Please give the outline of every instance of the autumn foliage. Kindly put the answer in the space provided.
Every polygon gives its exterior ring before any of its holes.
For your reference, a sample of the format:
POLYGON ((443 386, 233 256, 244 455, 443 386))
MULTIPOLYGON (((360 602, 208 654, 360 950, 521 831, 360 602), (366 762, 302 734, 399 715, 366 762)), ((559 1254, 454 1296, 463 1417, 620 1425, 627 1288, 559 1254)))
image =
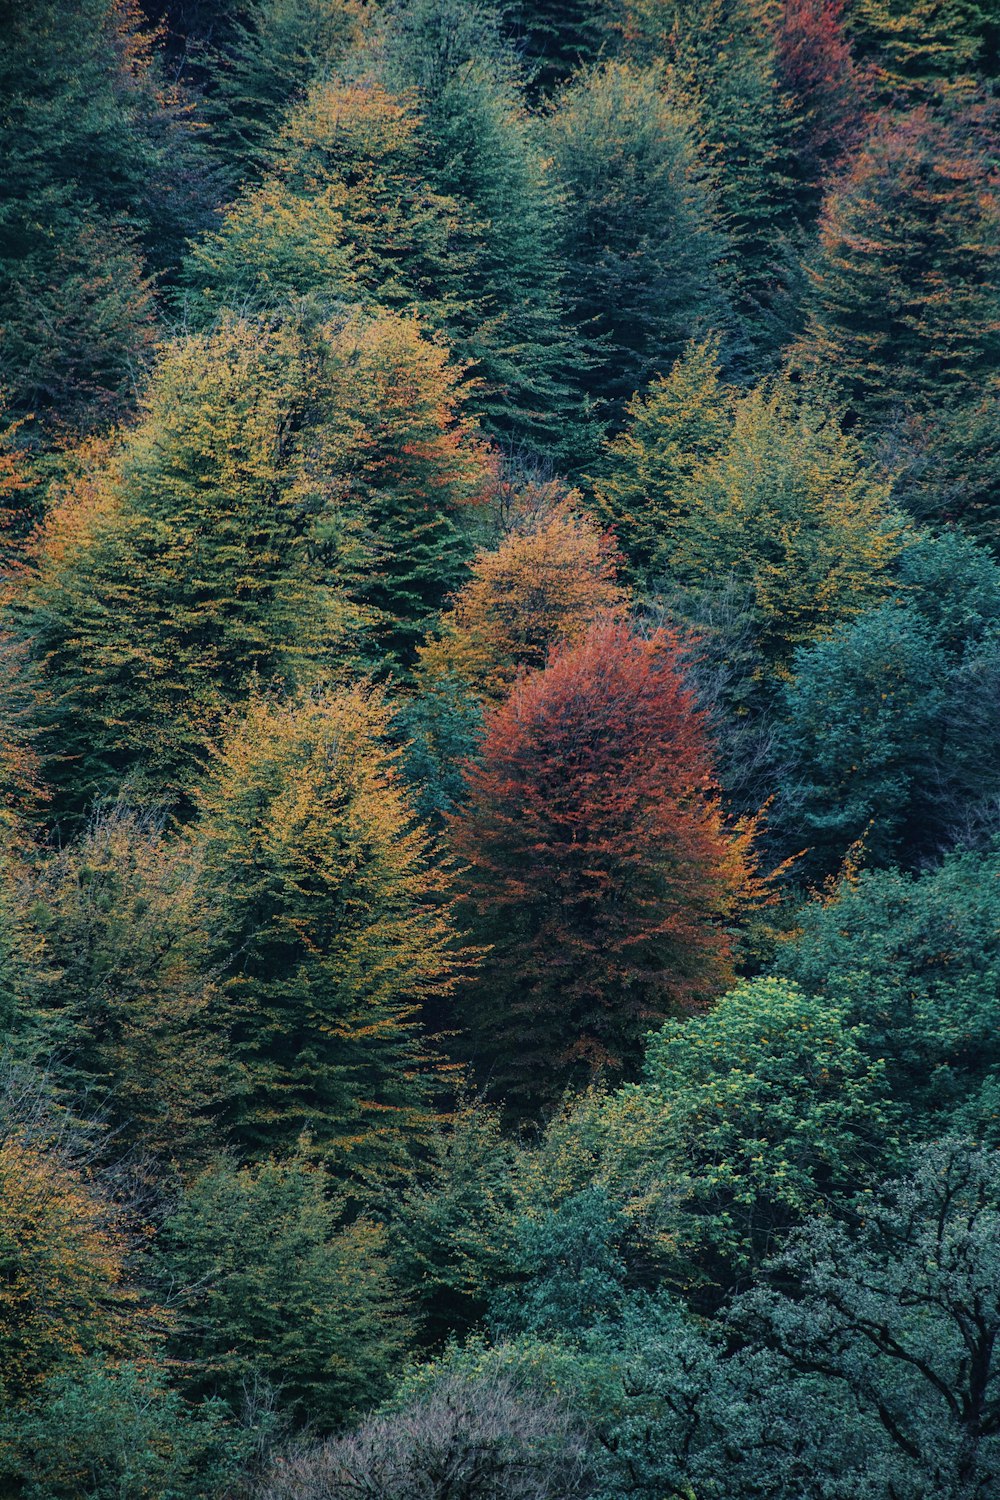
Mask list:
POLYGON ((602 1071, 618 1075, 634 1066, 643 1033, 670 1012, 699 1005, 724 988, 732 972, 727 922, 753 884, 747 837, 727 831, 715 794, 705 729, 680 670, 677 640, 665 631, 637 639, 622 623, 598 622, 581 641, 556 651, 547 668, 524 679, 489 721, 481 763, 468 768, 469 807, 451 822, 455 853, 468 867, 463 880, 468 912, 479 937, 493 946, 468 1005, 476 1062, 492 1085, 522 1106, 553 1098, 574 1077, 602 1071))
POLYGON ((499 702, 508 693, 519 670, 543 668, 551 648, 563 641, 577 641, 601 615, 622 611, 627 595, 616 579, 617 550, 612 537, 602 532, 591 516, 575 511, 570 500, 513 528, 496 550, 482 550, 471 565, 470 576, 441 619, 436 638, 421 653, 421 676, 432 681, 449 673, 488 700, 499 702))

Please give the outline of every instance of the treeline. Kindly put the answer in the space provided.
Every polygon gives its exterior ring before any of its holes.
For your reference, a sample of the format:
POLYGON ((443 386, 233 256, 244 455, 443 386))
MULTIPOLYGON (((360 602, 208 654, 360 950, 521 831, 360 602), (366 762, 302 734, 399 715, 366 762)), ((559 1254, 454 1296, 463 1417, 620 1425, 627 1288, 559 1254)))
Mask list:
POLYGON ((0 606, 0 1494, 25 1500, 985 1500, 1000 1489, 1000 26, 990 0, 150 0, 26 0, 0 16, 0 606))

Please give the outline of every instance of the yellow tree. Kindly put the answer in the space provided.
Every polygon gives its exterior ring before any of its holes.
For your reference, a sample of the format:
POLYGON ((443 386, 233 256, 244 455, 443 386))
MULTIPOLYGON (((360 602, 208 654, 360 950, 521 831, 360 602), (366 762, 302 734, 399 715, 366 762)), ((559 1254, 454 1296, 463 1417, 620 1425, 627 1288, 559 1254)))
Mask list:
POLYGON ((648 583, 650 568, 660 552, 664 530, 678 508, 680 492, 698 469, 719 450, 730 427, 734 393, 722 380, 718 337, 691 344, 670 371, 634 398, 627 408, 628 425, 607 447, 603 463, 591 481, 598 513, 613 527, 627 560, 631 577, 648 583))
POLYGON ((126 1245, 105 1203, 89 1188, 79 1171, 57 1150, 15 1128, 7 1128, 0 1143, 0 1389, 5 1403, 18 1403, 29 1397, 45 1378, 91 1353, 125 1354, 141 1343, 144 1318, 126 1277, 126 1245))
POLYGON ((217 753, 213 775, 199 792, 200 819, 193 833, 204 858, 204 880, 216 908, 216 937, 232 1022, 233 1051, 245 1074, 244 1091, 234 1104, 234 1130, 244 1150, 256 1155, 293 1144, 308 1131, 318 1152, 341 1168, 391 1164, 429 1125, 432 1069, 418 1029, 420 1006, 448 995, 456 973, 453 930, 437 879, 427 870, 425 833, 415 823, 392 752, 385 747, 387 711, 377 694, 359 688, 282 703, 253 700, 217 753))
POLYGON ((228 319, 210 333, 179 340, 165 350, 139 424, 75 480, 47 521, 38 570, 24 604, 57 716, 62 806, 77 809, 131 779, 131 797, 176 803, 184 798, 225 709, 246 697, 255 681, 284 688, 404 658, 461 575, 472 544, 463 533, 462 516, 491 480, 490 458, 460 410, 459 372, 416 322, 384 313, 372 318, 357 314, 320 327, 228 319))

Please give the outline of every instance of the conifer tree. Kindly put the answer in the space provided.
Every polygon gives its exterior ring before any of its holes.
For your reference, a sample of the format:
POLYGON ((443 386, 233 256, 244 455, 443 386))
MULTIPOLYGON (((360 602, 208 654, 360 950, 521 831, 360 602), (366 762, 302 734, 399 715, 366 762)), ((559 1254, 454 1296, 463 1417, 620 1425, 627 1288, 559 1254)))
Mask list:
POLYGON ((890 102, 938 95, 950 82, 973 77, 986 62, 987 35, 991 18, 989 0, 853 0, 849 21, 863 57, 871 59, 882 91, 890 102))
POLYGON ((166 81, 154 43, 135 0, 84 0, 67 8, 56 0, 27 0, 6 15, 0 61, 0 95, 6 100, 0 142, 5 181, 0 196, 0 295, 5 310, 0 333, 0 376, 17 408, 75 430, 114 419, 130 406, 138 373, 150 344, 152 307, 148 273, 172 267, 184 237, 205 222, 211 191, 185 99, 166 81))
POLYGON ((233 1129, 243 1151, 252 1157, 292 1146, 304 1132, 316 1153, 344 1171, 399 1167, 406 1150, 429 1126, 431 1067, 418 1035, 419 1006, 447 995, 455 972, 451 922, 436 900, 437 886, 425 863, 425 835, 415 824, 393 756, 384 746, 388 713, 375 696, 356 689, 279 704, 253 700, 242 720, 234 722, 198 799, 200 816, 193 835, 202 853, 207 893, 216 906, 216 942, 232 1024, 232 1052, 245 1074, 244 1091, 233 1104, 233 1129))
POLYGON ((355 0, 254 0, 238 15, 218 51, 218 67, 213 77, 211 144, 237 179, 255 175, 255 166, 267 160, 283 118, 305 94, 313 80, 325 77, 343 61, 351 45, 356 41, 362 13, 355 0))
POLYGON ((684 683, 674 640, 662 632, 642 641, 615 623, 596 625, 584 639, 555 653, 547 668, 524 679, 488 721, 479 764, 469 765, 469 803, 451 822, 453 847, 468 869, 462 878, 468 916, 476 937, 491 946, 480 974, 462 997, 473 1055, 482 1076, 516 1114, 555 1102, 566 1083, 593 1073, 623 1074, 634 1069, 644 1034, 659 1017, 707 1000, 724 988, 731 973, 730 920, 751 883, 747 837, 727 833, 712 788, 709 754, 701 718, 684 683))
POLYGON ((611 403, 612 414, 655 374, 666 373, 691 336, 724 326, 730 315, 718 280, 727 245, 717 225, 718 214, 704 165, 699 162, 695 119, 664 93, 659 73, 615 63, 580 76, 562 95, 550 122, 549 135, 567 200, 563 239, 572 312, 581 335, 595 339, 593 363, 582 370, 583 388, 596 400, 611 403))
POLYGON ((406 1349, 407 1322, 389 1272, 384 1229, 364 1216, 348 1220, 324 1173, 298 1154, 283 1161, 235 1170, 225 1162, 194 1180, 165 1223, 157 1249, 158 1269, 178 1305, 170 1352, 180 1360, 186 1387, 191 1394, 221 1398, 237 1409, 247 1390, 266 1383, 282 1413, 323 1432, 336 1427, 386 1394, 389 1376, 406 1349))
POLYGON ((1000 315, 1000 193, 993 156, 998 110, 989 100, 978 100, 935 113, 921 106, 902 116, 883 114, 845 174, 833 184, 823 210, 804 361, 830 372, 854 409, 868 424, 886 423, 893 413, 973 394, 995 373, 1000 315))
POLYGON ((871 435, 887 431, 899 465, 916 471, 917 510, 932 518, 965 520, 983 534, 995 536, 1000 477, 992 433, 999 392, 996 372, 1000 342, 1000 198, 995 161, 997 102, 984 98, 952 103, 935 112, 922 105, 901 116, 881 115, 867 143, 830 190, 821 216, 819 250, 813 271, 810 322, 798 356, 800 365, 833 381, 871 435))
POLYGON ((54 1123, 46 1133, 5 1118, 0 1143, 0 1345, 2 1364, 0 1386, 7 1411, 37 1395, 45 1379, 73 1368, 83 1355, 141 1355, 152 1331, 127 1275, 127 1242, 112 1207, 86 1179, 82 1166, 58 1140, 54 1123))
POLYGON ((119 808, 101 815, 80 839, 48 855, 11 860, 4 874, 4 905, 21 930, 21 964, 13 987, 19 1008, 17 1027, 23 1045, 48 1064, 64 1100, 80 1112, 99 1112, 108 1132, 108 1150, 121 1157, 131 1151, 156 1159, 160 1171, 190 1172, 210 1151, 212 1126, 237 1082, 225 1059, 225 1035, 209 964, 207 903, 200 888, 198 862, 184 844, 168 840, 156 824, 119 808))
POLYGON ((873 101, 871 70, 856 60, 844 15, 844 0, 782 0, 769 24, 773 36, 777 77, 788 96, 791 119, 789 144, 790 166, 800 222, 811 226, 820 205, 824 181, 845 156, 862 142, 873 101))
POLYGON ((245 692, 252 676, 288 683, 315 673, 343 638, 343 609, 336 604, 320 561, 314 524, 323 499, 296 434, 304 425, 314 371, 295 331, 230 322, 213 335, 177 341, 163 355, 140 422, 96 472, 77 479, 49 520, 39 572, 25 605, 51 693, 61 765, 62 806, 79 809, 135 771, 134 796, 176 802, 224 704, 245 692))
POLYGON ((516 58, 502 37, 496 8, 479 0, 417 0, 387 6, 383 26, 377 27, 366 60, 385 84, 397 92, 414 91, 423 120, 423 146, 430 184, 436 192, 456 201, 462 210, 461 231, 448 245, 453 274, 444 282, 452 309, 445 325, 458 353, 481 383, 475 400, 489 430, 512 446, 572 468, 594 436, 588 413, 573 398, 569 376, 587 352, 567 335, 558 247, 560 232, 559 187, 536 121, 528 115, 519 81, 516 58))
POLYGON ((667 64, 666 85, 672 97, 694 115, 704 163, 714 184, 729 249, 726 280, 749 347, 746 358, 758 362, 772 359, 795 315, 790 303, 797 278, 793 243, 796 229, 791 173, 790 108, 779 77, 774 39, 750 0, 624 0, 622 25, 630 54, 667 64))
POLYGON ((414 305, 441 321, 448 319, 448 280, 457 274, 452 260, 461 211, 453 200, 432 190, 423 156, 421 117, 411 96, 392 94, 372 79, 354 83, 320 79, 284 123, 264 182, 247 188, 227 212, 220 228, 195 243, 185 269, 184 310, 199 322, 210 325, 222 309, 279 310, 290 300, 309 297, 328 307, 347 302, 408 310, 414 305))
POLYGON ((365 660, 381 671, 410 667, 418 646, 448 596, 463 582, 473 549, 475 516, 494 488, 497 465, 467 412, 468 392, 445 344, 428 336, 416 320, 381 316, 352 318, 330 335, 323 414, 323 464, 333 477, 325 524, 350 537, 352 528, 359 542, 338 563, 337 580, 366 621, 365 660))
POLYGON ((595 63, 599 53, 612 39, 609 11, 614 9, 598 0, 515 0, 503 10, 504 28, 523 59, 532 95, 547 96, 581 67, 595 63))

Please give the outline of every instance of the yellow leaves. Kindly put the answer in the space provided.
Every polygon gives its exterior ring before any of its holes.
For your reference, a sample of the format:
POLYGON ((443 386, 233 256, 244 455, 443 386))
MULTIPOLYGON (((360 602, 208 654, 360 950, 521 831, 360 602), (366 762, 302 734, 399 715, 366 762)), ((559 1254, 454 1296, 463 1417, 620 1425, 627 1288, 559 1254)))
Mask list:
POLYGON ((110 1223, 104 1205, 88 1191, 79 1175, 53 1152, 11 1135, 0 1146, 0 1364, 6 1399, 19 1400, 41 1379, 85 1351, 98 1348, 121 1351, 140 1337, 145 1319, 125 1282, 125 1244, 110 1223))

